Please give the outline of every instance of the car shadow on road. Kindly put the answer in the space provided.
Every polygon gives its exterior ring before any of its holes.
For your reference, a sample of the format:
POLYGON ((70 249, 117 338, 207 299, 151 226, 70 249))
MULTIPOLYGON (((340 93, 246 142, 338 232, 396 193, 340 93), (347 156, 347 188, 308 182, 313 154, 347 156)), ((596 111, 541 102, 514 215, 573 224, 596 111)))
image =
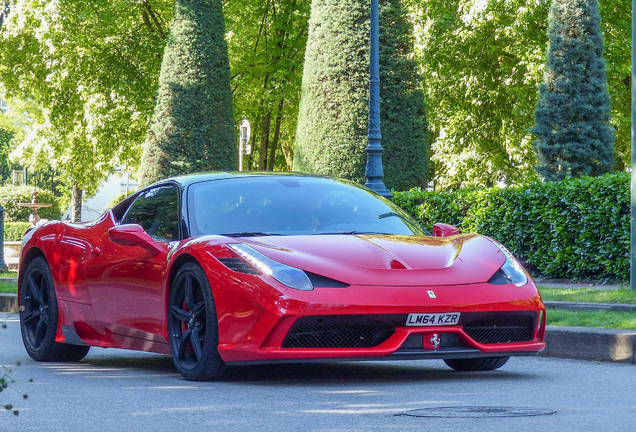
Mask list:
MULTIPOLYGON (((490 381, 514 379, 523 380, 536 378, 536 374, 520 372, 516 370, 506 370, 506 365, 497 371, 475 372, 457 372, 436 361, 393 362, 366 362, 346 361, 342 362, 273 364, 267 365, 235 366, 231 367, 227 377, 222 381, 237 384, 286 385, 296 385, 301 386, 355 383, 359 384, 400 383, 469 380, 483 380, 490 381)), ((147 372, 178 376, 170 356, 141 354, 136 356, 104 356, 88 358, 82 362, 88 366, 138 369, 147 372)))
POLYGON ((135 353, 138 355, 130 356, 115 355, 113 356, 101 355, 97 357, 92 356, 87 358, 81 362, 83 365, 104 368, 112 367, 113 368, 126 368, 144 370, 144 371, 165 374, 177 374, 171 356, 166 355, 143 353, 135 353))
POLYGON ((266 365, 235 367, 227 381, 239 383, 270 385, 316 385, 356 383, 376 384, 381 383, 406 383, 424 381, 443 381, 469 380, 534 379, 536 375, 510 371, 506 371, 505 367, 497 371, 481 372, 457 372, 439 365, 426 362, 418 362, 407 365, 388 362, 336 362, 332 363, 313 363, 266 365))

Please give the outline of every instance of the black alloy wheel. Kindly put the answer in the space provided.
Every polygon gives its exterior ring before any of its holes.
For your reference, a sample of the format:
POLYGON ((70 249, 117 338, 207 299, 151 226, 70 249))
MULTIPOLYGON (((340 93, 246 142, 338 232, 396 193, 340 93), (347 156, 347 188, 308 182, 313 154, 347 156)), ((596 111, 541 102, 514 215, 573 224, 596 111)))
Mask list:
POLYGON ((21 332, 25 348, 30 357, 37 361, 79 361, 87 355, 90 347, 82 345, 72 345, 55 342, 58 320, 58 306, 52 276, 45 258, 39 257, 30 262, 22 278, 20 297, 20 304, 22 308, 20 315, 21 332))
POLYGON ((202 268, 196 262, 190 262, 183 265, 177 273, 171 286, 168 316, 168 327, 171 352, 176 369, 186 380, 197 381, 205 381, 222 379, 225 375, 226 367, 218 352, 218 322, 211 288, 208 280, 202 268))
POLYGON ((448 366, 457 371, 488 371, 497 369, 503 366, 509 359, 509 357, 485 357, 483 358, 451 359, 444 359, 444 361, 448 366))

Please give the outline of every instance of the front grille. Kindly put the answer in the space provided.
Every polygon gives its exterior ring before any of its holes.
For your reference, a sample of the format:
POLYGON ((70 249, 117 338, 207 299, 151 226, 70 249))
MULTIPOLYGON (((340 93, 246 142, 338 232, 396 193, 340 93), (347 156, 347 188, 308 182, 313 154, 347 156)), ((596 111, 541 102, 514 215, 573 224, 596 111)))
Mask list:
POLYGON ((463 325, 463 330, 473 339, 479 343, 486 344, 512 343, 517 342, 531 341, 533 335, 534 321, 532 317, 528 315, 502 315, 481 318, 463 325))
POLYGON ((297 320, 288 333, 282 345, 283 348, 365 348, 374 347, 386 341, 395 331, 395 327, 389 323, 360 316, 315 316, 313 317, 303 317, 297 320))

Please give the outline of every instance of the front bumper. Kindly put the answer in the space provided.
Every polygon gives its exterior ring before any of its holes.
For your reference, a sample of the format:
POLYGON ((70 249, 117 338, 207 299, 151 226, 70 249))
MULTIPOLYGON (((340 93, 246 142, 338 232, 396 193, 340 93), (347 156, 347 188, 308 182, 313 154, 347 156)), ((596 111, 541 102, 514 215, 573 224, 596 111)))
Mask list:
POLYGON ((536 355, 545 348, 545 308, 532 282, 525 287, 506 287, 484 284, 444 287, 384 287, 355 286, 339 289, 320 288, 307 292, 281 288, 270 290, 271 298, 259 298, 259 311, 250 316, 258 316, 240 337, 225 334, 220 326, 219 352, 225 363, 242 364, 337 360, 380 360, 441 359, 522 355, 536 355), (293 347, 285 340, 300 318, 335 317, 357 317, 363 320, 375 319, 391 323, 390 335, 374 346, 354 347, 293 347), (466 325, 480 317, 512 316, 519 315, 531 317, 530 329, 524 340, 508 342, 504 339, 491 343, 480 343, 471 332, 466 331, 466 325), (443 313, 460 312, 462 318, 458 324, 451 326, 406 327, 406 318, 409 313, 443 313), (433 346, 426 341, 435 336, 440 339, 439 345, 433 346), (432 299, 425 293, 432 288, 438 294, 436 299, 432 299), (412 342, 419 339, 421 344, 412 342))

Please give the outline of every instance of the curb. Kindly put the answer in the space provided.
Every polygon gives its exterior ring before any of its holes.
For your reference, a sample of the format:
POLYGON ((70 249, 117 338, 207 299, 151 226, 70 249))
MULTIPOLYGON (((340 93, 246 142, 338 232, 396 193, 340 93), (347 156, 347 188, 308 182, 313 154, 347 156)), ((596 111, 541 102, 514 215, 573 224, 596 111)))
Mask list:
MULTIPOLYGON (((636 330, 622 330, 576 327, 546 326, 546 348, 538 355, 546 357, 554 357, 563 358, 636 364, 636 330)), ((18 310, 17 294, 0 294, 0 312, 13 312, 18 310)), ((566 303, 567 307, 572 303, 562 302, 546 302, 546 306, 553 308, 549 304, 558 303, 558 308, 563 309, 561 303, 566 303)), ((575 305, 572 310, 600 310, 605 308, 594 307, 593 303, 591 309, 583 309, 575 305)), ((609 305, 628 307, 630 312, 636 311, 636 305, 609 305)), ((613 310, 628 311, 624 309, 611 309, 613 310)), ((589 304, 582 304, 583 308, 589 304)))
POLYGON ((636 305, 626 304, 596 303, 592 303, 553 301, 543 301, 547 309, 556 309, 570 311, 603 311, 601 310, 616 312, 625 312, 636 313, 636 305))
POLYGON ((550 357, 626 363, 635 364, 636 360, 635 350, 636 346, 636 330, 628 330, 600 329, 593 328, 572 327, 548 326, 546 330, 546 349, 539 355, 550 357))

